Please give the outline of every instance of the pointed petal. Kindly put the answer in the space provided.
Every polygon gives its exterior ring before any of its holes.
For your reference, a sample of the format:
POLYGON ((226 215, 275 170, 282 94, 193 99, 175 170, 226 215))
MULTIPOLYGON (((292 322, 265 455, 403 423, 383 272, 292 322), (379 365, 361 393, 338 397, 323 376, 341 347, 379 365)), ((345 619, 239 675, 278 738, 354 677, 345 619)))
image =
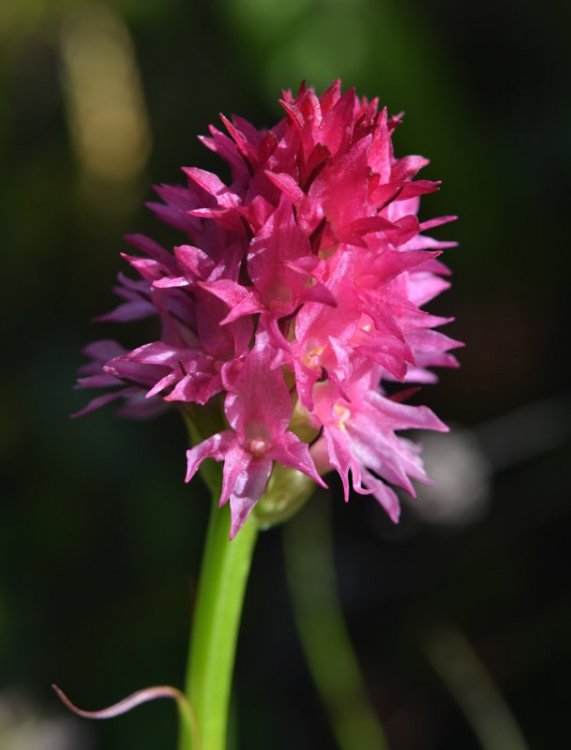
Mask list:
POLYGON ((213 435, 187 451, 186 455, 187 459, 187 468, 185 480, 188 484, 198 470, 201 464, 205 459, 210 458, 219 461, 224 459, 226 453, 235 442, 232 433, 227 431, 213 435))
POLYGON ((294 433, 286 432, 281 443, 273 448, 272 454, 275 460, 279 461, 283 466, 288 466, 304 473, 322 487, 327 488, 326 484, 318 473, 309 452, 308 445, 300 440, 294 433))

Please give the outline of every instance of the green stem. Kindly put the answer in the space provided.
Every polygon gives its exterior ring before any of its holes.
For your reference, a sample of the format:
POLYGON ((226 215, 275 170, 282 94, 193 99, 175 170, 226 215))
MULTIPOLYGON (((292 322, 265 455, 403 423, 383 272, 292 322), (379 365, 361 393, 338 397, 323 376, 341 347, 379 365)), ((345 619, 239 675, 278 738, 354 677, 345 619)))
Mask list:
MULTIPOLYGON (((259 525, 251 516, 233 540, 229 541, 230 516, 228 504, 221 509, 213 504, 204 552, 196 604, 186 682, 186 693, 196 713, 200 734, 200 750, 225 750, 227 739, 228 712, 237 638, 245 590, 259 525)), ((181 732, 179 750, 197 750, 188 742, 188 736, 181 732)))

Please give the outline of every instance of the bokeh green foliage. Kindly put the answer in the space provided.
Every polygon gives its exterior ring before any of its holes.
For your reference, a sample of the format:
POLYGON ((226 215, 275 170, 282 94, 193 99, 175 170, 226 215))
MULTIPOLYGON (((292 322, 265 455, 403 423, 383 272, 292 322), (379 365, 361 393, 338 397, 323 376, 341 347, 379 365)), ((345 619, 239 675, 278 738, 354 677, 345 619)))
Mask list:
MULTIPOLYGON (((183 485, 185 428, 175 413, 151 423, 125 423, 107 411, 73 423, 67 416, 85 403, 85 395, 70 390, 84 343, 108 335, 133 346, 155 335, 147 323, 114 331, 89 319, 110 308, 124 232, 142 231, 171 244, 179 240, 144 210, 152 182, 178 182, 181 163, 227 172, 195 139, 220 112, 238 112, 259 125, 275 122, 279 87, 297 88, 301 78, 321 89, 335 78, 407 115, 395 139, 398 153, 422 153, 433 160, 426 176, 444 179, 441 193, 424 200, 423 216, 457 212, 461 221, 439 235, 461 239, 461 247, 448 253, 456 284, 432 309, 459 317, 451 333, 468 342, 460 372, 448 373, 424 397, 444 416, 471 425, 544 395, 556 395, 568 388, 564 359, 569 265, 566 197, 571 161, 567 6, 555 4, 539 17, 505 0, 473 4, 388 0, 154 0, 99 3, 76 0, 0 2, 0 145, 4 351, 0 397, 0 448, 5 469, 0 515, 0 689, 18 686, 54 715, 62 712, 47 688, 55 680, 86 708, 103 706, 144 685, 166 682, 182 685, 187 629, 209 499, 199 482, 183 485), (122 179, 108 179, 87 171, 75 144, 63 48, 68 25, 95 9, 128 35, 152 145, 142 168, 122 179)), ((422 750, 476 747, 475 740, 422 654, 420 631, 432 621, 451 619, 474 641, 535 747, 560 747, 566 722, 566 682, 571 604, 562 572, 568 559, 568 446, 518 465, 497 478, 493 508, 480 523, 452 534, 420 526, 409 513, 395 531, 371 500, 356 498, 345 508, 334 485, 334 520, 342 598, 376 707, 397 747, 422 750)), ((277 531, 263 535, 248 598, 239 662, 238 733, 243 747, 333 747, 332 737, 300 657, 282 573, 277 531)), ((172 747, 176 717, 170 707, 157 704, 110 724, 91 726, 97 749, 172 747)))

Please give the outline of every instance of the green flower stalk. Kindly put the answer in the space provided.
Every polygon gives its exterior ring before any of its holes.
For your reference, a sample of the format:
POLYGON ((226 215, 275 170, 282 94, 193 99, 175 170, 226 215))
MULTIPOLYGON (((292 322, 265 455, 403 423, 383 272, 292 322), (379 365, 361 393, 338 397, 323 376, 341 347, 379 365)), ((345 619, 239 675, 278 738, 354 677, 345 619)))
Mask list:
MULTIPOLYGON (((195 712, 200 730, 200 739, 202 750, 226 750, 228 713, 237 639, 245 591, 254 548, 258 533, 258 526, 254 518, 250 518, 243 526, 240 534, 233 540, 229 541, 230 515, 227 507, 220 509, 213 506, 206 540, 195 612, 193 621, 186 687, 186 693, 195 712)), ((182 732, 179 750, 195 750, 182 732)))

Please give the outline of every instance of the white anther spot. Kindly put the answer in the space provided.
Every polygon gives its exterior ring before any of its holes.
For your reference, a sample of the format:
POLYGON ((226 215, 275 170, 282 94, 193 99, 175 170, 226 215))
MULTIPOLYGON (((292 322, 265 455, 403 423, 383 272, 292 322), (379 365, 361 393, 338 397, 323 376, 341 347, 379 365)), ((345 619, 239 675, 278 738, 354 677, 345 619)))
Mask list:
POLYGON ((248 441, 247 448, 252 455, 256 457, 261 457, 267 452, 269 445, 267 441, 259 438, 253 438, 248 441))
POLYGON ((344 430, 346 429, 346 423, 350 417, 351 413, 350 409, 338 402, 333 406, 333 412, 337 420, 338 425, 339 429, 344 430))

